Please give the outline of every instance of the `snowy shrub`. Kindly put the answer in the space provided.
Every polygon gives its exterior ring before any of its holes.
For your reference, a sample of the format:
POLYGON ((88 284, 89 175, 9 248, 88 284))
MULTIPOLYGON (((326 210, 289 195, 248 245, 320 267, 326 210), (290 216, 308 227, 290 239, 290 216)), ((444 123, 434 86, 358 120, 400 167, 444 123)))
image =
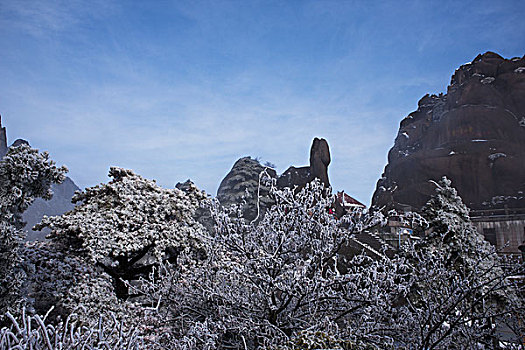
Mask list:
POLYGON ((216 223, 216 233, 203 238, 206 249, 206 260, 198 261, 189 256, 180 256, 185 262, 175 269, 165 265, 158 281, 146 280, 141 287, 142 292, 149 297, 159 323, 171 329, 170 348, 267 348, 292 345, 294 339, 305 336, 307 331, 325 332, 353 344, 392 344, 391 336, 374 325, 387 317, 394 303, 407 292, 410 279, 404 261, 376 261, 362 255, 347 261, 338 252, 358 224, 356 220, 338 220, 329 212, 335 198, 316 180, 295 195, 291 189, 279 190, 273 187, 270 193, 276 203, 257 224, 244 221, 241 209, 236 216, 215 204, 211 207, 216 223))
POLYGON ((112 182, 81 191, 74 198, 79 204, 75 209, 59 217, 45 218, 40 226, 52 228, 51 242, 27 244, 16 253, 24 256, 28 282, 26 296, 40 313, 50 304, 56 304, 57 311, 44 317, 23 315, 18 318, 9 315, 11 326, 0 331, 0 348, 69 349, 79 348, 136 349, 261 349, 304 350, 324 348, 345 349, 493 349, 500 341, 501 326, 507 325, 515 337, 505 341, 508 348, 519 348, 518 337, 523 335, 523 285, 516 284, 524 266, 509 267, 483 239, 470 222, 467 209, 446 178, 436 184, 436 194, 427 204, 421 214, 414 213, 401 218, 426 233, 421 240, 408 242, 395 257, 343 256, 348 239, 357 239, 359 232, 385 220, 381 217, 355 212, 338 219, 332 213, 334 196, 317 180, 297 192, 291 189, 276 189, 274 179, 266 184, 273 206, 257 220, 245 221, 242 205, 225 209, 215 201, 209 204, 215 227, 211 233, 194 220, 195 211, 206 197, 191 184, 184 191, 163 189, 128 170, 111 167, 112 182))
MULTIPOLYGON (((490 349, 498 339, 498 332, 503 323, 511 324, 524 311, 518 297, 520 291, 506 278, 520 271, 500 268, 501 260, 469 224, 468 211, 445 179, 422 215, 412 214, 406 217, 431 233, 420 241, 406 244, 398 256, 378 260, 362 255, 347 258, 340 256, 340 248, 352 233, 375 221, 370 218, 363 223, 353 217, 338 221, 328 212, 332 199, 316 181, 296 195, 288 189, 271 191, 276 204, 258 224, 247 223, 239 212, 237 216, 223 210, 215 203, 212 212, 217 224, 216 233, 202 239, 206 248, 206 260, 200 261, 183 254, 179 257, 185 263, 176 268, 164 265, 154 279, 145 280, 139 288, 151 302, 149 313, 153 324, 164 331, 161 343, 175 349, 269 348, 290 349, 308 349, 327 347, 346 349, 362 349, 367 348, 444 349, 455 348, 490 349)), ((513 330, 520 335, 518 327, 513 330)))
POLYGON ((47 241, 43 242, 26 242, 22 250, 27 273, 26 291, 29 304, 28 312, 35 314, 46 313, 52 306, 54 311, 48 314, 48 320, 52 322, 63 319, 76 309, 76 319, 86 325, 93 323, 101 316, 107 321, 111 319, 113 314, 118 316, 127 327, 133 325, 142 314, 140 306, 132 302, 126 302, 117 298, 114 291, 112 278, 95 266, 88 263, 80 257, 70 254, 66 249, 58 249, 54 242, 47 241), (82 308, 78 310, 80 304, 82 308))
POLYGON ((23 267, 23 260, 20 254, 20 245, 26 233, 22 230, 25 224, 22 219, 22 214, 37 197, 48 199, 52 198, 51 183, 60 183, 65 179, 66 167, 57 168, 54 162, 50 160, 47 152, 39 153, 37 149, 33 149, 24 144, 17 147, 10 147, 7 153, 0 162, 0 311, 2 315, 8 310, 14 312, 23 305, 24 297, 22 289, 26 274, 23 267))
POLYGON ((49 236, 56 245, 68 250, 72 254, 82 257, 88 263, 100 268, 112 278, 117 297, 124 300, 129 297, 128 288, 124 281, 136 280, 141 276, 147 276, 154 266, 162 261, 176 262, 180 252, 186 249, 200 250, 199 234, 204 228, 192 218, 194 213, 206 196, 194 186, 186 192, 176 189, 165 189, 160 187, 153 181, 145 179, 129 170, 113 167, 108 174, 114 179, 108 183, 89 188, 82 192, 77 192, 72 200, 79 204, 71 211, 56 217, 45 217, 36 228, 48 227, 52 230, 49 236))
POLYGON ((23 311, 19 319, 8 313, 7 315, 11 323, 10 327, 5 327, 0 330, 0 350, 17 349, 52 350, 59 349, 63 350, 84 349, 104 349, 111 350, 124 349, 129 350, 150 348, 150 344, 146 342, 133 330, 125 331, 121 323, 115 318, 108 322, 101 318, 95 326, 87 327, 75 321, 75 314, 70 315, 64 322, 60 322, 55 326, 46 323, 46 316, 42 317, 38 315, 30 316, 23 311))
MULTIPOLYGON (((409 260, 414 281, 403 307, 397 310, 406 313, 395 343, 402 344, 407 348, 453 348, 459 344, 464 348, 476 349, 483 348, 489 349, 498 343, 498 333, 505 324, 512 325, 516 320, 516 316, 525 314, 523 306, 523 288, 511 282, 508 277, 524 274, 523 266, 515 264, 510 267, 496 252, 470 222, 468 210, 447 178, 443 178, 436 186, 436 193, 423 208, 422 217, 426 220, 426 224, 419 223, 428 232, 421 242, 406 244, 401 253, 409 260)), ((523 328, 514 328, 514 338, 515 342, 523 333, 523 328)))

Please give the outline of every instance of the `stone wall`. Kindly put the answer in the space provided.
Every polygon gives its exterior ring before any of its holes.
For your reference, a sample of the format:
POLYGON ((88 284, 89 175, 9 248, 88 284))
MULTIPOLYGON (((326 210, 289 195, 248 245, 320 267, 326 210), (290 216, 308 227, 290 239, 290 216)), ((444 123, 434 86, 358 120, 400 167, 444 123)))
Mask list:
POLYGON ((495 240, 496 247, 501 253, 510 254, 521 254, 521 251, 517 248, 525 242, 525 217, 521 217, 519 218, 493 218, 473 219, 473 223, 477 228, 479 232, 483 234, 488 241, 494 244, 495 240))

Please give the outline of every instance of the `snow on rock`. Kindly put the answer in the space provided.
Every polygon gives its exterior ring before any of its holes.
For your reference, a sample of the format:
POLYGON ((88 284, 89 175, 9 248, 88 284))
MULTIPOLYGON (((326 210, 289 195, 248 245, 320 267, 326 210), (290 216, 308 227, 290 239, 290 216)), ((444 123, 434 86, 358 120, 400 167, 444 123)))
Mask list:
POLYGON ((488 157, 491 161, 495 161, 497 159, 503 157, 507 157, 507 155, 503 153, 495 153, 488 156, 488 157))
POLYGON ((382 176, 387 179, 379 179, 376 189, 382 187, 388 188, 394 183, 398 184, 398 188, 394 194, 378 191, 373 195, 372 205, 389 209, 396 207, 403 208, 407 205, 419 209, 428 199, 430 187, 427 181, 445 174, 451 178, 468 205, 475 209, 481 208, 481 203, 497 195, 510 194, 521 188, 525 172, 523 165, 525 158, 525 86, 523 82, 523 75, 514 72, 525 72, 525 57, 514 60, 505 59, 491 51, 478 56, 471 64, 460 67, 454 74, 445 94, 435 95, 427 94, 418 101, 417 109, 401 121, 394 145, 389 152, 387 165, 382 176), (510 155, 504 160, 493 164, 497 171, 487 171, 490 160, 486 158, 497 151, 510 155), (409 135, 410 139, 400 136, 405 132, 409 135))
POLYGON ((483 84, 488 84, 492 83, 495 79, 494 77, 487 77, 483 79, 480 82, 483 84))

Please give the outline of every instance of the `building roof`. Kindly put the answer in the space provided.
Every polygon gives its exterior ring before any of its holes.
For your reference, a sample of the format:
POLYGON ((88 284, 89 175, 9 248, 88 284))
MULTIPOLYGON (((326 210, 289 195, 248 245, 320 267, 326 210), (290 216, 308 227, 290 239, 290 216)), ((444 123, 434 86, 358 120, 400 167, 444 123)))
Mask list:
POLYGON ((344 207, 361 207, 365 208, 366 206, 354 198, 345 193, 343 192, 345 191, 341 191, 337 193, 337 199, 340 204, 344 207))

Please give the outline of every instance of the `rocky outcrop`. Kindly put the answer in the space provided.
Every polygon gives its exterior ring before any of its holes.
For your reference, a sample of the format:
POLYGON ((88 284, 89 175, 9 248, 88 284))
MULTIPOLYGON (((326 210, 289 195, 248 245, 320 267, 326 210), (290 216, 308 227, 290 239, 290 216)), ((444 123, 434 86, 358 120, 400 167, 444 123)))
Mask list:
POLYGON ((325 139, 314 138, 310 153, 310 171, 312 179, 319 178, 326 188, 330 186, 328 175, 328 167, 331 161, 328 143, 325 139))
MULTIPOLYGON (((250 157, 243 157, 236 161, 231 170, 221 182, 217 194, 217 198, 223 206, 228 207, 234 204, 241 205, 243 197, 247 204, 243 206, 243 214, 244 218, 251 221, 257 218, 258 211, 257 204, 257 196, 260 180, 260 174, 266 169, 267 174, 274 179, 277 176, 275 170, 264 166, 257 160, 250 157)), ((264 181, 262 181, 260 190, 261 200, 259 203, 259 210, 264 211, 272 205, 271 199, 267 196, 269 188, 265 186, 264 181)))
POLYGON ((525 106, 525 56, 521 58, 505 59, 494 53, 488 52, 478 56, 471 62, 460 67, 453 75, 446 94, 424 96, 418 103, 418 109, 401 121, 399 131, 394 144, 388 155, 388 163, 374 193, 372 204, 377 207, 402 209, 408 207, 419 209, 429 198, 435 187, 428 180, 438 180, 443 176, 450 178, 465 202, 472 209, 485 209, 505 206, 512 207, 525 207, 524 193, 525 189, 525 106))
POLYGON ((310 152, 310 164, 309 166, 297 168, 292 166, 285 171, 279 178, 277 182, 277 185, 282 188, 287 187, 292 188, 296 187, 299 189, 303 188, 303 187, 317 177, 326 187, 330 186, 328 175, 328 167, 331 161, 328 143, 325 139, 314 138, 310 152))
POLYGON ((0 117, 0 159, 4 157, 7 152, 7 143, 6 128, 4 127, 2 127, 1 120, 1 115, 0 117))
POLYGON ((9 147, 17 147, 23 145, 25 145, 30 146, 29 142, 26 140, 22 139, 18 139, 13 142, 13 144, 9 147))
MULTIPOLYGON (((222 181, 217 192, 217 198, 222 205, 227 206, 234 204, 240 204, 244 196, 247 203, 243 212, 244 217, 249 220, 254 220, 257 216, 257 192, 260 180, 259 176, 265 168, 269 178, 277 178, 277 188, 289 187, 298 190, 302 189, 306 184, 317 178, 323 182, 325 186, 329 186, 328 169, 330 162, 330 155, 328 143, 325 139, 314 138, 310 152, 310 166, 298 167, 291 166, 280 176, 277 175, 274 169, 262 166, 257 160, 250 157, 243 157, 236 162, 231 170, 222 181)), ((262 213, 274 203, 267 195, 269 190, 262 180, 260 192, 261 200, 259 204, 260 213, 262 213)))

